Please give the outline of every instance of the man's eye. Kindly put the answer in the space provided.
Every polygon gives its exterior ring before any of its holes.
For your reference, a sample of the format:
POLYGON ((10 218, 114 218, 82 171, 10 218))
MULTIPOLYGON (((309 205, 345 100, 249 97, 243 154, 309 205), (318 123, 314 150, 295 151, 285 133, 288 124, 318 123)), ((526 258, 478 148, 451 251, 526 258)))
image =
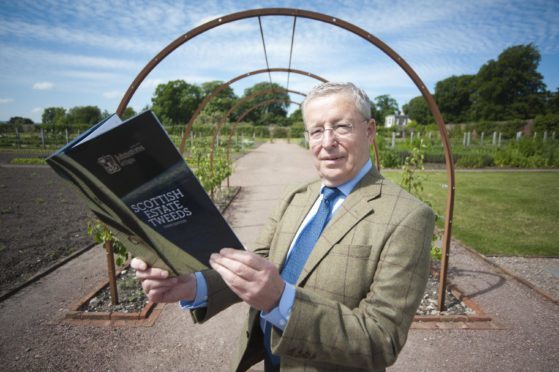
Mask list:
POLYGON ((341 134, 347 133, 350 131, 351 131, 352 126, 349 124, 339 124, 334 127, 334 131, 341 134))
POLYGON ((313 136, 322 134, 323 130, 322 128, 314 128, 316 129, 311 129, 310 133, 312 137, 313 136))

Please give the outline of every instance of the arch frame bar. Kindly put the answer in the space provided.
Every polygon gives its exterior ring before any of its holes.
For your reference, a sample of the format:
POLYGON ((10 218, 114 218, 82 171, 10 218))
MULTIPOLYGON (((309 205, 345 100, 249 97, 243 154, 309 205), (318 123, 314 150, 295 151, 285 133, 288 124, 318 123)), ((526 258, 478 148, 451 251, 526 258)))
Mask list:
POLYGON ((305 10, 289 8, 261 8, 233 13, 213 20, 201 25, 182 35, 169 44, 144 67, 127 90, 117 109, 117 114, 121 115, 138 87, 149 73, 167 56, 180 46, 198 35, 221 25, 243 19, 264 16, 292 16, 311 19, 337 26, 351 32, 373 44, 398 64, 411 79, 420 91, 424 98, 439 128, 441 139, 443 143, 448 183, 448 191, 444 224, 445 228, 442 241, 442 251, 438 305, 439 311, 444 309, 444 296, 446 289, 447 271, 450 247, 450 242, 454 204, 455 180, 454 165, 446 128, 440 111, 434 99, 425 85, 408 63, 385 43, 370 33, 346 21, 320 13, 305 10))

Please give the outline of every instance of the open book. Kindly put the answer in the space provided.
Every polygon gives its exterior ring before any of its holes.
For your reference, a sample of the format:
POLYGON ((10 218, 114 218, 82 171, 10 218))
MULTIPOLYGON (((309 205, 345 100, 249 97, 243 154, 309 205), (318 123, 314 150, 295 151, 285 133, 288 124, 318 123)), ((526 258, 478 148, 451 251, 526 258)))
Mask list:
POLYGON ((134 256, 141 258, 150 265, 168 270, 173 274, 178 275, 206 269, 210 255, 224 247, 243 249, 242 245, 185 162, 154 114, 149 110, 123 122, 115 114, 97 124, 49 157, 46 162, 60 175, 74 184, 85 198, 89 207, 100 220, 107 225, 114 234, 134 256))

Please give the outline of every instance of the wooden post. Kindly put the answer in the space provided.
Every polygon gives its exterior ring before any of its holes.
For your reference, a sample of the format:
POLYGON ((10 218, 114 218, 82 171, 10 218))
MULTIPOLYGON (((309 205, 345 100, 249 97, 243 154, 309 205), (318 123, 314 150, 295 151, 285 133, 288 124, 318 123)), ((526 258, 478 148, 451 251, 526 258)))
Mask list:
POLYGON ((484 143, 484 132, 481 132, 480 145, 483 145, 484 143))
POLYGON ((112 305, 117 305, 119 301, 118 300, 118 295, 117 291, 116 278, 114 258, 114 253, 113 248, 112 241, 105 241, 104 246, 106 253, 107 264, 109 277, 109 284, 111 297, 111 301, 112 305))
POLYGON ((499 147, 501 146, 502 134, 500 131, 498 135, 498 139, 497 146, 499 147))
POLYGON ((16 148, 20 149, 20 138, 19 131, 16 125, 15 129, 16 135, 16 148))
POLYGON ((69 139, 68 128, 65 128, 65 135, 67 145, 69 143, 69 139))
POLYGON ((546 142, 548 135, 547 129, 545 132, 544 130, 543 138, 543 142, 546 142))
POLYGON ((395 148, 395 145, 396 133, 394 130, 392 133, 392 137, 391 148, 395 148))
POLYGON ((492 137, 492 144, 494 147, 497 143, 497 133, 498 132, 494 131, 492 137))
POLYGON ((41 132, 40 130, 41 136, 42 148, 45 149, 45 139, 44 128, 41 127, 41 132))

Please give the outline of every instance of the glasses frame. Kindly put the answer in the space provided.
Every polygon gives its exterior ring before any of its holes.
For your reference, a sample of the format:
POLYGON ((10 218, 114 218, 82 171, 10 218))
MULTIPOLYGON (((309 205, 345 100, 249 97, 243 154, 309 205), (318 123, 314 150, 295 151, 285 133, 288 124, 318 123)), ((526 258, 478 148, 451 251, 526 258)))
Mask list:
MULTIPOLYGON (((305 129, 304 134, 305 138, 308 143, 321 143, 324 139, 324 135, 326 131, 331 131, 333 137, 337 140, 351 136, 353 133, 353 129, 357 126, 352 123, 345 123, 341 122, 343 123, 338 123, 329 128, 323 127, 320 138, 314 139, 312 137, 309 130, 305 129), (336 133, 336 128, 340 126, 349 126, 350 130, 349 133, 342 135, 336 133)), ((359 124, 369 121, 371 119, 366 119, 358 123, 359 124)))

